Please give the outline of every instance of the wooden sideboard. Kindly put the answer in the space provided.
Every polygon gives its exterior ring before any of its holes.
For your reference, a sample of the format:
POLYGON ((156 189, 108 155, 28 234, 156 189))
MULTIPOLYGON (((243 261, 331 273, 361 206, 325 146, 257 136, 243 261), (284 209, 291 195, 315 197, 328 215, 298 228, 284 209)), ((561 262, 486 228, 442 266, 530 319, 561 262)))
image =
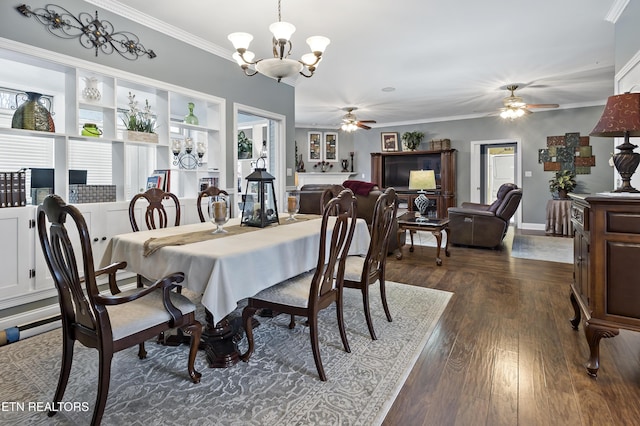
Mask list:
POLYGON ((599 367, 599 343, 602 338, 609 338, 618 335, 621 328, 640 332, 640 276, 634 268, 640 257, 640 197, 615 195, 589 195, 571 194, 572 204, 571 214, 574 231, 574 280, 571 286, 571 300, 575 315, 571 323, 576 330, 583 319, 585 335, 590 348, 590 355, 586 365, 588 374, 596 378, 599 367))
POLYGON ((408 191, 408 179, 410 170, 426 170, 431 169, 435 171, 438 191, 427 193, 427 197, 436 201, 437 218, 448 218, 448 208, 456 206, 456 172, 455 149, 434 151, 414 151, 371 153, 371 181, 383 188, 393 186, 398 193, 400 199, 408 201, 409 209, 413 209, 412 202, 415 198, 417 191, 408 191))

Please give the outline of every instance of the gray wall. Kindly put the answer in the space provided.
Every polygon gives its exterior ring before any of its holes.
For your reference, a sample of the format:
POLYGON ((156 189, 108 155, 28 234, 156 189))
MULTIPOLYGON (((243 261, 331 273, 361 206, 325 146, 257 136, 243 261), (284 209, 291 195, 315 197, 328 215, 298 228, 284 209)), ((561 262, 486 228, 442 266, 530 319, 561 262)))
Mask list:
POLYGON ((616 23, 615 28, 615 69, 616 73, 640 50, 640 25, 637 23, 640 18, 640 2, 636 1, 629 1, 624 11, 616 23))
MULTIPOLYGON (((547 136, 562 136, 570 132, 578 132, 583 136, 587 136, 600 118, 603 107, 590 107, 562 110, 536 112, 522 119, 511 122, 495 117, 428 123, 414 125, 377 128, 368 131, 359 130, 351 134, 339 133, 339 158, 348 158, 348 151, 355 151, 354 169, 359 173, 358 179, 370 180, 370 152, 380 152, 381 147, 380 132, 403 132, 418 130, 426 134, 420 149, 427 149, 427 142, 432 139, 450 138, 453 149, 457 149, 457 204, 470 200, 470 142, 482 140, 520 139, 522 143, 522 170, 520 170, 523 190, 522 209, 522 223, 544 224, 546 217, 546 203, 551 197, 548 187, 548 180, 552 178, 554 173, 543 171, 543 165, 538 163, 538 150, 546 148, 547 136), (524 177, 524 171, 532 171, 532 177, 524 177)), ((596 157, 596 167, 591 168, 591 174, 577 175, 578 186, 576 192, 599 192, 613 189, 613 169, 607 164, 612 148, 611 139, 590 138, 593 153, 596 157)), ((296 139, 308 171, 313 171, 307 164, 307 152, 305 143, 308 131, 317 129, 296 129, 296 139)), ((330 128, 321 131, 335 131, 330 128)))
MULTIPOLYGON (((100 53, 96 58, 94 50, 82 47, 76 39, 62 39, 49 34, 45 27, 32 18, 25 18, 14 9, 21 2, 2 2, 0 9, 0 37, 16 41, 147 77, 166 82, 226 99, 227 171, 227 182, 233 182, 233 103, 236 102, 287 116, 287 164, 292 163, 294 154, 293 137, 295 129, 294 106, 294 96, 295 92, 293 87, 263 76, 246 77, 235 63, 177 40, 171 37, 79 0, 57 0, 55 4, 64 7, 76 17, 81 12, 94 13, 97 9, 100 19, 111 21, 116 31, 129 31, 137 34, 145 48, 154 50, 157 55, 153 60, 143 56, 135 61, 128 60, 115 53, 108 55, 100 53)), ((47 2, 38 2, 35 4, 29 3, 33 9, 44 6, 47 2)))

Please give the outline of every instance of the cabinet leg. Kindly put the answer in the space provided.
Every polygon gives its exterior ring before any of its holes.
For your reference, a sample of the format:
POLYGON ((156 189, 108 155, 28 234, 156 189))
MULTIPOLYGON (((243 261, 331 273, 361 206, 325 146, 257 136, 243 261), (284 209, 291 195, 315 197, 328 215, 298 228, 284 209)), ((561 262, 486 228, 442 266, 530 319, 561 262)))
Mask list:
POLYGON ((596 378, 599 367, 599 343, 602 338, 609 338, 617 336, 619 333, 619 329, 592 324, 587 321, 585 324, 585 334, 590 350, 590 356, 585 366, 589 375, 590 376, 596 378))
POLYGON ((570 296, 570 300, 574 310, 574 316, 570 321, 570 322, 575 330, 578 330, 581 319, 581 311, 578 303, 573 292, 571 292, 570 296))

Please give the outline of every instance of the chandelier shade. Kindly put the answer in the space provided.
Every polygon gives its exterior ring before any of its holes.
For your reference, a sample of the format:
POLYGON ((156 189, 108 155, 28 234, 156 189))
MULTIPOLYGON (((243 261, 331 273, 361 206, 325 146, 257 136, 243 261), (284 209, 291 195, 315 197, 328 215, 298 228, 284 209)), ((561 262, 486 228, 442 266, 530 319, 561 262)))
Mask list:
POLYGON ((326 48, 330 44, 330 40, 323 36, 310 36, 306 41, 312 51, 302 56, 300 60, 288 59, 292 48, 291 37, 297 28, 292 24, 281 20, 281 1, 278 0, 278 21, 269 26, 272 36, 273 58, 269 58, 254 60, 255 55, 247 49, 254 38, 251 34, 244 32, 229 33, 228 38, 236 50, 232 56, 247 76, 252 76, 259 73, 275 79, 279 82, 283 79, 299 74, 308 78, 314 74, 326 48), (250 66, 256 68, 251 71, 250 66))

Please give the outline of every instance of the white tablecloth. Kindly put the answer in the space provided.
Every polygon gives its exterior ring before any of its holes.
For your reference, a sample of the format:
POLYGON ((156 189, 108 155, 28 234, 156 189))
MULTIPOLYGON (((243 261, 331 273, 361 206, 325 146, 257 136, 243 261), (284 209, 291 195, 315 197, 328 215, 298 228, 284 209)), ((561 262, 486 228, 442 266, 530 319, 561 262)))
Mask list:
MULTIPOLYGON (((185 272, 184 287, 202 294, 202 303, 213 315, 215 322, 219 321, 235 309, 238 301, 254 295, 263 289, 314 268, 317 264, 321 218, 296 223, 269 227, 250 232, 179 246, 166 246, 147 257, 143 257, 143 246, 145 241, 152 237, 159 237, 216 228, 212 223, 203 223, 116 235, 110 241, 101 261, 101 267, 117 261, 126 261, 128 270, 152 279, 157 279, 174 272, 185 272)), ((349 253, 365 255, 371 241, 365 220, 358 219, 349 253)), ((232 219, 226 226, 237 224, 237 219, 232 219)))

